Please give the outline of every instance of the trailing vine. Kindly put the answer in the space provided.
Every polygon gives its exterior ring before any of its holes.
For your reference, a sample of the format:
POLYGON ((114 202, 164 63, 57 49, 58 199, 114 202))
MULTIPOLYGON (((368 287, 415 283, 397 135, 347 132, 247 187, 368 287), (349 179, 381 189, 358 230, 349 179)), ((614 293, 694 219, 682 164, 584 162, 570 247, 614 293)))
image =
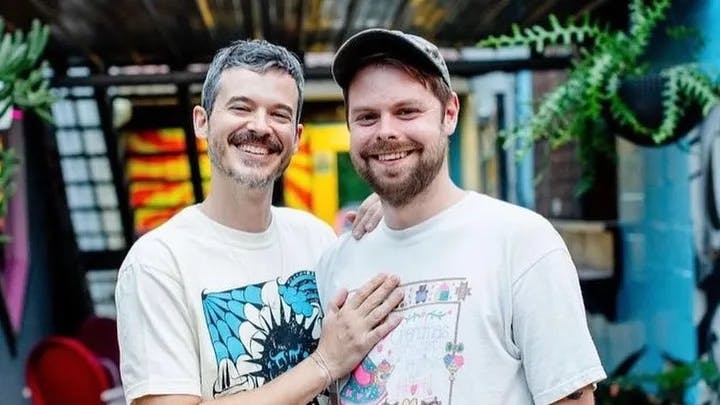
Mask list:
POLYGON ((650 71, 648 62, 644 57, 655 30, 660 22, 664 21, 672 0, 632 0, 629 6, 630 28, 626 31, 613 29, 591 21, 587 14, 579 22, 571 18, 562 24, 555 15, 550 16, 547 27, 536 25, 524 29, 515 24, 510 35, 491 36, 479 42, 478 46, 487 47, 528 46, 540 52, 552 45, 572 46, 575 54, 566 80, 542 98, 532 117, 504 135, 509 139, 527 137, 533 140, 547 140, 553 147, 577 140, 584 168, 591 172, 593 156, 601 142, 591 139, 592 133, 600 136, 607 131, 604 121, 609 115, 623 127, 659 144, 674 135, 687 109, 697 105, 704 115, 720 101, 718 85, 693 63, 676 65, 654 72, 666 79, 662 93, 662 120, 658 126, 651 128, 639 120, 632 109, 624 102, 618 93, 624 80, 643 75, 650 71))
POLYGON ((582 43, 588 38, 592 38, 598 36, 601 32, 597 25, 592 25, 586 15, 581 24, 577 25, 573 19, 569 19, 564 27, 554 14, 549 17, 550 29, 535 25, 529 28, 521 29, 519 25, 515 24, 512 25, 512 35, 504 35, 488 38, 483 41, 481 46, 494 47, 521 46, 532 46, 537 52, 541 52, 549 45, 571 45, 575 43, 582 43))

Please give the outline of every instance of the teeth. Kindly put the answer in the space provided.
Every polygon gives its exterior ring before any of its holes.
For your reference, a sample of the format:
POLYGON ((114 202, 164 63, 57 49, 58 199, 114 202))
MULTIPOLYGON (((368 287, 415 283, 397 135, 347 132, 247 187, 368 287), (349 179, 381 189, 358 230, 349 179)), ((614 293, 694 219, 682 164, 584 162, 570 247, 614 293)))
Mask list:
POLYGON ((253 154, 266 155, 269 153, 268 149, 267 149, 263 147, 252 145, 241 145, 240 148, 242 151, 247 152, 253 154))
POLYGON ((409 152, 405 151, 401 152, 397 152, 385 154, 382 154, 378 155, 378 160, 382 161, 386 161, 395 160, 403 158, 409 154, 409 152))

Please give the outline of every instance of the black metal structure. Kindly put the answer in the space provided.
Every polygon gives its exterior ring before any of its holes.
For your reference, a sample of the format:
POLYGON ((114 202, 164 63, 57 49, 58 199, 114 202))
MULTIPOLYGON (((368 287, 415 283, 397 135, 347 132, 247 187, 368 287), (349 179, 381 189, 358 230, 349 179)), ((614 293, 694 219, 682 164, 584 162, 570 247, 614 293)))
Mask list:
MULTIPOLYGON (((91 86, 97 103, 115 189, 117 194, 126 244, 124 248, 79 252, 79 261, 84 270, 117 268, 133 238, 132 217, 128 203, 128 190, 123 174, 123 163, 116 143, 117 135, 112 125, 111 98, 107 91, 115 86, 175 84, 173 116, 177 126, 184 129, 195 201, 202 200, 202 184, 190 113, 194 102, 191 87, 204 81, 203 67, 191 69, 191 65, 209 63, 216 49, 240 38, 262 38, 285 46, 302 56, 311 52, 332 52, 349 36, 367 27, 386 27, 419 34, 446 48, 470 47, 487 35, 508 32, 512 23, 523 25, 541 23, 551 12, 562 19, 588 12, 612 24, 626 24, 617 20, 617 8, 627 8, 627 1, 601 0, 586 1, 552 0, 239 0, 8 0, 0 2, 0 14, 9 29, 27 29, 34 18, 51 26, 51 39, 45 54, 55 72, 52 86, 70 89, 91 86), (164 65, 168 71, 160 74, 115 74, 110 68, 149 64, 164 65), (84 76, 67 76, 68 67, 85 66, 92 73, 84 76)), ((529 59, 481 61, 458 60, 448 62, 452 75, 468 77, 494 71, 516 71, 522 69, 561 69, 569 63, 568 57, 548 57, 532 54, 529 59)), ((65 239, 72 239, 72 222, 69 217, 67 203, 56 206, 65 239)), ((305 71, 307 79, 330 78, 329 66, 309 66, 305 71)), ((54 162, 55 170, 48 173, 61 193, 63 181, 58 162, 54 162)), ((78 247, 72 243, 68 248, 78 253, 78 247)), ((282 199, 282 193, 275 192, 275 199, 282 199)))
POLYGON ((563 0, 326 0, 20 0, 0 2, 0 14, 11 28, 27 28, 34 17, 51 26, 52 40, 46 55, 54 66, 92 65, 99 73, 114 65, 145 64, 166 64, 178 69, 193 63, 208 62, 216 49, 240 38, 263 38, 286 46, 299 54, 314 51, 332 51, 350 35, 367 27, 387 27, 420 34, 445 47, 471 46, 487 35, 507 32, 513 22, 523 26, 543 22, 550 12, 562 19, 588 12, 610 22, 617 22, 618 8, 625 9, 628 1, 604 0, 581 1, 563 0))

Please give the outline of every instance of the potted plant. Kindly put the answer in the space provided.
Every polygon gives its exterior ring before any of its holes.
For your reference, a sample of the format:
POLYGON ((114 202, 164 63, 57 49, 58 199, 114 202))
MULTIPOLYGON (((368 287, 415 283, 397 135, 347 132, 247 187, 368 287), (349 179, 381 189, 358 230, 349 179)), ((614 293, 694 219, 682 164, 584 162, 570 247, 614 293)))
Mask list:
POLYGON ((692 118, 698 119, 707 114, 720 99, 720 92, 716 83, 694 64, 677 64, 655 71, 650 71, 647 52, 654 30, 666 17, 672 0, 632 0, 629 6, 629 27, 627 31, 611 28, 592 21, 587 15, 579 22, 571 18, 563 25, 554 14, 549 17, 549 27, 535 26, 523 29, 514 24, 511 35, 491 36, 479 42, 480 47, 530 46, 540 54, 549 46, 567 46, 573 48, 573 60, 566 80, 544 97, 529 120, 507 133, 512 137, 522 137, 534 140, 547 140, 553 148, 576 140, 584 175, 592 181, 594 177, 593 165, 598 153, 614 151, 614 141, 605 134, 614 133, 642 145, 660 145, 671 142, 686 132, 693 124, 692 118), (653 104, 652 97, 632 95, 635 88, 648 88, 656 93, 657 111, 646 112, 641 109, 653 104))
MULTIPOLYGON (((48 40, 49 29, 38 21, 34 19, 30 30, 26 36, 20 29, 13 32, 4 32, 4 20, 0 19, 0 93, 0 131, 9 128, 12 118, 12 112, 14 108, 31 111, 47 122, 51 121, 50 107, 54 99, 49 89, 49 83, 44 71, 47 66, 47 61, 40 60, 48 40)), ((13 191, 13 179, 19 161, 11 147, 4 141, 0 146, 0 218, 4 218, 9 200, 13 191)), ((0 238, 0 243, 7 242, 7 237, 3 234, 0 238)))
POLYGON ((682 361, 674 358, 666 353, 661 353, 664 364, 663 370, 656 373, 634 373, 630 371, 647 350, 644 346, 618 365, 616 369, 609 373, 608 379, 599 383, 595 397, 597 405, 677 405, 684 404, 688 391, 703 385, 712 392, 717 392, 720 374, 714 360, 701 358, 690 362, 682 361))

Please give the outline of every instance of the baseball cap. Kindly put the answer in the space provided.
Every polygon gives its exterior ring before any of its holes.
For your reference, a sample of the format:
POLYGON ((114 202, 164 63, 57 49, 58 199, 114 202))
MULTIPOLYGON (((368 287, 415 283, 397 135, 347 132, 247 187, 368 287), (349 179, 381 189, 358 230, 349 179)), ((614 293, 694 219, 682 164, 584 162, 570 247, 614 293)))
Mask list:
POLYGON ((355 34, 342 44, 335 55, 332 65, 332 74, 334 79, 342 88, 346 88, 357 70, 368 56, 383 55, 395 58, 408 64, 439 75, 448 86, 450 86, 450 78, 447 66, 437 47, 433 44, 421 37, 396 30, 390 30, 378 28, 370 28, 355 34))

